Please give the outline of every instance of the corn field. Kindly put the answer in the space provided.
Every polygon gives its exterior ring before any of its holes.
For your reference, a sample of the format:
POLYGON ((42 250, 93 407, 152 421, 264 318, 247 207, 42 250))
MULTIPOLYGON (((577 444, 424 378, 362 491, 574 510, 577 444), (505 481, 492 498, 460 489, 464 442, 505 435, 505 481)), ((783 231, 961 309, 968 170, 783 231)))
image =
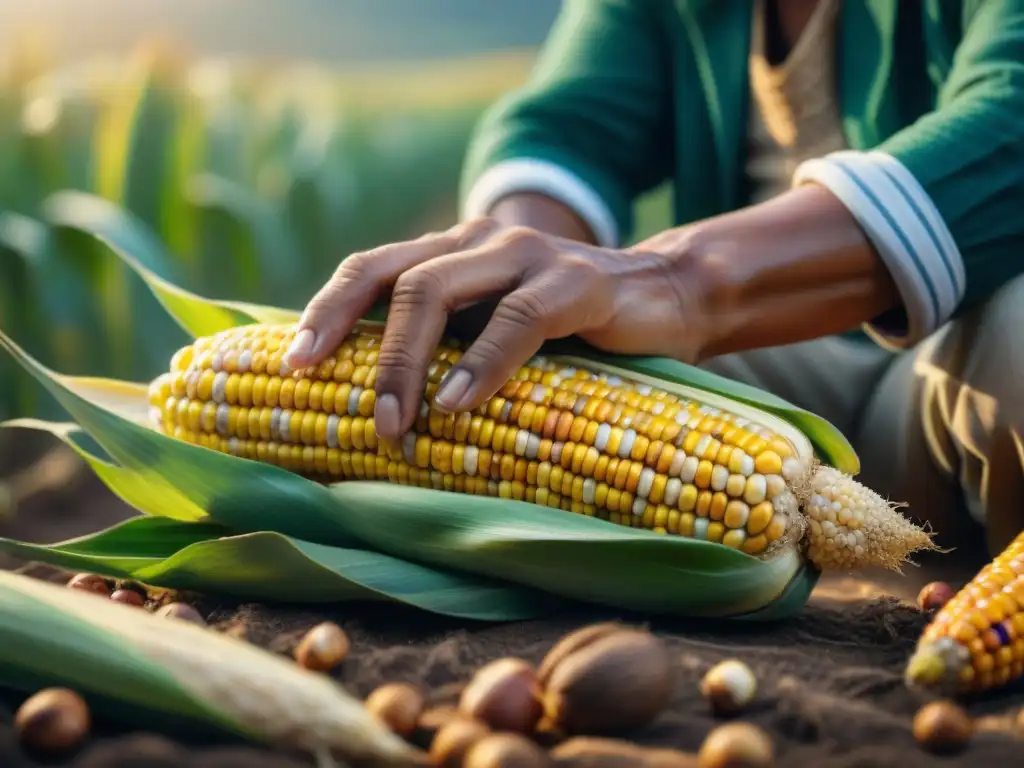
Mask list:
MULTIPOLYGON (((333 270, 342 255, 454 220, 459 169, 467 138, 482 107, 521 77, 529 61, 513 57, 446 72, 444 64, 410 73, 373 73, 356 77, 312 69, 265 70, 190 60, 158 46, 146 46, 128 61, 93 61, 72 71, 53 72, 31 51, 16 52, 0 72, 0 326, 57 371, 137 378, 163 360, 182 337, 130 273, 94 252, 107 246, 76 231, 74 218, 82 208, 108 202, 158 236, 149 269, 192 290, 216 297, 300 306, 333 270), (69 191, 90 194, 64 206, 69 191)), ((46 412, 50 407, 8 366, 0 375, 0 415, 46 412)))
MULTIPOLYGON (((46 364, 59 371, 138 379, 160 366, 184 338, 133 274, 100 253, 109 244, 81 232, 77 221, 108 204, 121 229, 147 238, 148 269, 184 288, 212 297, 299 307, 322 284, 345 254, 452 224, 456 214, 458 178, 467 140, 482 109, 527 76, 532 56, 519 53, 352 74, 311 67, 264 67, 191 59, 164 45, 145 44, 128 60, 94 60, 70 70, 53 71, 44 55, 27 46, 0 60, 0 327, 46 364)), ((0 419, 13 414, 52 417, 56 407, 5 360, 0 362, 0 419)))

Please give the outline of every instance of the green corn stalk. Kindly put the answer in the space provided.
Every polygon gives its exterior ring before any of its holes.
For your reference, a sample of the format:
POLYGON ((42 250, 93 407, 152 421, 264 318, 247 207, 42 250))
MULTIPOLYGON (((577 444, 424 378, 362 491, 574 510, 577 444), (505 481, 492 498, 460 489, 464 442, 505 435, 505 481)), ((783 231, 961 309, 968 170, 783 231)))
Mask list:
POLYGON ((99 360, 98 367, 104 373, 134 378, 144 377, 155 363, 180 346, 185 338, 136 274, 115 259, 105 258, 112 236, 128 242, 131 248, 143 258, 148 269, 163 276, 177 276, 179 265, 154 236, 136 217, 107 200, 84 193, 65 191, 50 196, 41 207, 43 215, 53 234, 53 268, 38 290, 50 290, 50 281, 65 286, 63 293, 75 293, 80 300, 63 310, 72 326, 77 317, 84 339, 78 349, 86 349, 87 359, 99 360), (107 328, 112 318, 125 314, 130 327, 113 334, 116 342, 132 344, 127 350, 112 351, 107 328), (105 230, 84 229, 80 222, 102 220, 108 223, 105 230), (119 302, 128 302, 124 307, 110 307, 119 302), (119 262, 116 269, 109 262, 119 262))
MULTIPOLYGON (((144 46, 127 66, 127 77, 106 109, 95 134, 95 190, 99 195, 125 208, 152 229, 159 231, 167 202, 163 196, 179 193, 165 184, 175 155, 171 150, 179 113, 174 84, 180 79, 181 66, 173 54, 160 46, 144 46)), ((119 262, 105 260, 100 278, 104 313, 104 334, 110 341, 110 371, 120 375, 133 376, 139 368, 133 353, 146 346, 146 339, 135 332, 160 322, 159 316, 135 306, 141 295, 129 274, 119 262)))

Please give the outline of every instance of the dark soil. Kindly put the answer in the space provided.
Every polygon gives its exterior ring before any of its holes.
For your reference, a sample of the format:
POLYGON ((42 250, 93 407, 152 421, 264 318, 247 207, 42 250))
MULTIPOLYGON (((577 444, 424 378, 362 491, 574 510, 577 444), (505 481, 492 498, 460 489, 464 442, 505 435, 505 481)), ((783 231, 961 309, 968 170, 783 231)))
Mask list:
MULTIPOLYGON (((944 578, 958 587, 978 564, 978 551, 932 557, 902 578, 877 580, 826 579, 803 614, 791 622, 773 626, 742 627, 617 616, 632 623, 645 623, 666 639, 677 653, 682 674, 670 709, 652 727, 627 736, 642 743, 696 750, 714 722, 697 691, 701 674, 714 662, 734 655, 750 664, 758 677, 759 696, 744 718, 765 727, 775 740, 780 766, 855 768, 1018 765, 1023 743, 999 729, 1000 719, 1024 704, 1020 688, 968 703, 981 728, 962 754, 939 759, 921 751, 911 736, 911 719, 922 701, 902 685, 902 669, 927 618, 911 604, 918 588, 929 579, 944 578)), ((407 681, 423 687, 433 704, 451 704, 476 667, 496 657, 515 655, 537 662, 558 638, 577 627, 617 615, 587 610, 553 620, 486 626, 447 620, 396 607, 341 605, 320 611, 249 604, 202 604, 198 605, 217 628, 243 629, 250 642, 287 654, 305 629, 326 618, 339 622, 349 634, 353 650, 337 675, 354 694, 364 696, 382 682, 407 681)), ((149 733, 126 733, 110 722, 98 721, 93 740, 76 754, 59 761, 36 761, 18 749, 10 724, 20 696, 0 693, 0 767, 73 766, 77 768, 201 768, 288 768, 313 764, 307 760, 245 745, 176 740, 149 733)), ((2 535, 47 542, 103 527, 130 514, 88 474, 38 494, 23 505, 14 520, 0 526, 2 535)))

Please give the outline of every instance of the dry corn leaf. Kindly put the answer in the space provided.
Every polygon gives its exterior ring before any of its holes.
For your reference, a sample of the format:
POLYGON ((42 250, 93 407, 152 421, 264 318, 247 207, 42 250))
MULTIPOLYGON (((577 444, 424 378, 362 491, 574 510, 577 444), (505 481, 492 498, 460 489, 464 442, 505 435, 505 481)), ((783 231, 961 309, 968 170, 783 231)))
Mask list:
POLYGON ((404 742, 374 720, 358 701, 329 677, 304 671, 291 662, 246 643, 186 622, 170 621, 95 596, 15 574, 0 571, 0 682, 26 691, 57 685, 72 688, 101 707, 107 702, 136 720, 158 717, 211 726, 249 738, 316 753, 327 750, 345 758, 385 765, 405 765, 412 753, 404 742))

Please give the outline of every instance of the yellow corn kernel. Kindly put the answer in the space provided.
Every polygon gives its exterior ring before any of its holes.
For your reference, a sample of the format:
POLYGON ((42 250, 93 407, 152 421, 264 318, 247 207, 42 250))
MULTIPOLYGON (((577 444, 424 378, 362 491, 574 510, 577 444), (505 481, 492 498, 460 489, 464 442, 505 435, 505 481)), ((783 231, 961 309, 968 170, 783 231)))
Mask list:
MULTIPOLYGON (((287 326, 249 326, 201 339, 175 353, 167 373, 153 381, 148 393, 155 425, 178 439, 271 464, 323 481, 385 479, 394 483, 523 500, 669 535, 696 536, 757 555, 786 534, 788 517, 777 513, 773 500, 793 497, 782 475, 782 462, 797 455, 789 440, 745 419, 639 384, 581 370, 567 372, 557 362, 538 359, 523 367, 500 391, 472 413, 447 414, 428 406, 441 378, 461 357, 461 348, 446 341, 439 346, 429 370, 423 411, 417 414, 411 434, 400 443, 386 444, 377 439, 374 423, 376 367, 381 334, 358 329, 319 365, 293 373, 280 360, 295 332, 287 326)), ((857 517, 844 521, 855 534, 857 517)))

